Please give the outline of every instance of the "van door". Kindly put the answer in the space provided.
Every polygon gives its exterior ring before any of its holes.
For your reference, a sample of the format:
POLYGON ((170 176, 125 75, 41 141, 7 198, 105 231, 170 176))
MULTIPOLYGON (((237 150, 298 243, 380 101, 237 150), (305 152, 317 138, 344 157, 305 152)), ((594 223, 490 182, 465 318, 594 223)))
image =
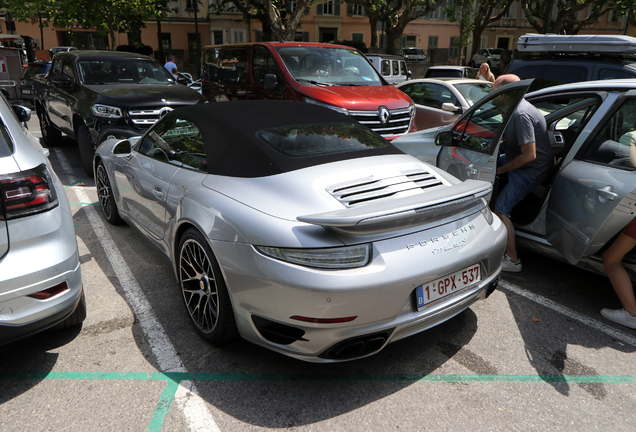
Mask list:
POLYGON ((573 148, 567 156, 563 167, 554 179, 550 195, 546 215, 546 229, 547 239, 563 256, 570 264, 576 264, 582 257, 594 254, 636 216, 636 133, 632 130, 636 120, 636 91, 628 91, 621 101, 606 100, 599 108, 596 115, 605 116, 583 144, 585 151, 573 148), (611 112, 613 106, 620 106, 611 112))
POLYGON ((512 114, 528 89, 533 80, 523 80, 505 86, 490 93, 472 107, 456 121, 451 130, 438 133, 435 140, 437 145, 443 146, 437 157, 437 166, 462 180, 473 179, 485 180, 494 184, 496 173, 501 136, 512 114))
MULTIPOLYGON (((273 56, 268 49, 262 46, 255 46, 252 51, 252 62, 251 79, 247 86, 246 98, 252 100, 264 99, 268 100, 281 99, 285 89, 286 85, 284 78, 279 66, 273 56), (275 75, 278 85, 276 89, 272 90, 267 90, 264 85, 265 75, 270 74, 275 75)), ((299 63, 295 58, 289 58, 287 64, 290 69, 299 63)))

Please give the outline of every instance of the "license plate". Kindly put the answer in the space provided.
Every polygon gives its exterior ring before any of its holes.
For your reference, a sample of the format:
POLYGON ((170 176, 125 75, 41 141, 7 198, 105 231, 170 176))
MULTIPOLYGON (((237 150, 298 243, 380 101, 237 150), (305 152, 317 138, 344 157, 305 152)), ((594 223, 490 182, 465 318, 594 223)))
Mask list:
POLYGON ((480 265, 475 264, 456 272, 425 284, 421 285, 416 288, 416 297, 418 310, 432 303, 441 298, 458 291, 481 280, 480 265))
POLYGON ((20 91, 24 94, 31 94, 31 90, 29 89, 23 89, 20 91))

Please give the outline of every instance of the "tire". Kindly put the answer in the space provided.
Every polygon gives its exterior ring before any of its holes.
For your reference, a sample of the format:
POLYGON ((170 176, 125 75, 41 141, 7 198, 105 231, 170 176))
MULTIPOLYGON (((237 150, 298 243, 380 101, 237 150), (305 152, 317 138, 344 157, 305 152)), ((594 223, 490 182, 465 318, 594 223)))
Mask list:
POLYGON ((48 147, 52 147, 59 144, 61 140, 61 132, 53 127, 49 125, 46 115, 43 109, 38 109, 37 113, 39 121, 42 137, 42 141, 44 145, 48 147))
POLYGON ((198 230, 190 228, 184 234, 180 241, 178 257, 178 273, 179 283, 186 308, 192 322, 200 336, 210 343, 222 343, 235 339, 238 335, 234 313, 225 282, 221 273, 220 268, 207 242, 198 230))
POLYGON ((113 225, 119 225, 123 223, 123 221, 119 214, 115 200, 113 196, 111 185, 107 172, 103 163, 101 161, 97 163, 96 180, 96 185, 102 213, 108 222, 113 225))
POLYGON ((77 136, 77 141, 79 149, 80 157, 83 169, 86 174, 92 177, 93 175, 93 166, 94 146, 91 139, 89 130, 85 125, 81 125, 78 129, 77 136))
POLYGON ((74 312, 70 316, 60 323, 53 327, 54 330, 60 330, 75 326, 81 324, 85 320, 86 316, 86 304, 85 300, 84 291, 82 291, 79 302, 74 312))

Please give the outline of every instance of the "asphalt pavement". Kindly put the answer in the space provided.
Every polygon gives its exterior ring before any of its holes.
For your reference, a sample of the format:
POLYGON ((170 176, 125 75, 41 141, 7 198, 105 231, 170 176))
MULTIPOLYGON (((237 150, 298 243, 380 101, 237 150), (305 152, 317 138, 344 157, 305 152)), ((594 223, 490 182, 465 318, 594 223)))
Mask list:
MULTIPOLYGON (((83 174, 76 143, 65 137, 60 145, 50 149, 50 158, 65 187, 72 205, 89 315, 81 328, 46 332, 0 348, 0 431, 50 430, 215 431, 292 430, 297 431, 599 431, 636 431, 636 332, 604 320, 598 313, 600 308, 620 305, 607 279, 550 259, 521 250, 525 270, 517 274, 504 274, 498 290, 460 315, 432 329, 397 342, 370 358, 335 364, 312 364, 295 360, 240 340, 221 346, 212 346, 200 339, 190 325, 172 269, 128 226, 109 226, 100 213, 93 179, 83 174)), ((40 134, 35 112, 28 129, 36 136, 40 134)))

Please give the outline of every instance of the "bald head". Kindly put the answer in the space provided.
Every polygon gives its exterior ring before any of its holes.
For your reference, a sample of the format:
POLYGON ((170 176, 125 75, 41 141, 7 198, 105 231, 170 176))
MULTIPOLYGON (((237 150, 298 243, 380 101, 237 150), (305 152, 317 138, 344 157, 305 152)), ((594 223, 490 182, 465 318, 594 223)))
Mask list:
POLYGON ((496 89, 508 84, 515 82, 520 80, 520 79, 517 75, 511 74, 505 74, 507 75, 502 75, 498 77, 495 81, 493 85, 492 90, 496 90, 496 89))

